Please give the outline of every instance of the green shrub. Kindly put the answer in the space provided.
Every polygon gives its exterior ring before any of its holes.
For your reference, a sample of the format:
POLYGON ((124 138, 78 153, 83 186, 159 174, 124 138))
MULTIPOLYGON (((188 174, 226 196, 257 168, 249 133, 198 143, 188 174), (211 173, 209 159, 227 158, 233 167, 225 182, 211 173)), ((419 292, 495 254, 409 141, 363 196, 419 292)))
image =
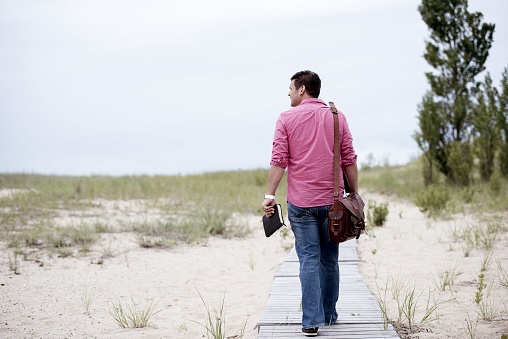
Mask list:
POLYGON ((450 195, 448 191, 445 187, 437 185, 429 185, 425 190, 418 192, 416 197, 415 204, 419 207, 421 212, 426 214, 432 217, 439 215, 445 211, 450 200, 450 195))
POLYGON ((468 186, 470 182, 470 178, 473 167, 473 159, 470 145, 467 143, 461 143, 456 141, 451 144, 448 155, 448 165, 450 169, 451 174, 448 179, 451 179, 452 183, 464 187, 468 186))
POLYGON ((388 203, 381 203, 378 205, 375 201, 369 200, 368 205, 369 210, 368 215, 368 221, 376 226, 382 226, 386 222, 387 216, 389 212, 388 207, 388 203))
POLYGON ((494 172, 490 178, 490 180, 488 184, 489 186, 490 192, 495 196, 493 197, 497 197, 500 195, 502 186, 501 178, 497 172, 494 172))

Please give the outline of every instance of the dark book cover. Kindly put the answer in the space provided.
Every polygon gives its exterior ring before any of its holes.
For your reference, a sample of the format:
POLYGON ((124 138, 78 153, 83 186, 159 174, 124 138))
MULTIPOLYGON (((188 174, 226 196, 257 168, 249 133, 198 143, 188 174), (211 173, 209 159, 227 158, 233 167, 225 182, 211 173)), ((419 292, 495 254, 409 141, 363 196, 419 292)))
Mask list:
POLYGON ((280 204, 276 204, 275 206, 274 204, 274 214, 271 215, 273 216, 267 217, 265 214, 263 217, 263 224, 266 237, 269 237, 278 230, 281 226, 285 225, 282 213, 282 209, 280 204))

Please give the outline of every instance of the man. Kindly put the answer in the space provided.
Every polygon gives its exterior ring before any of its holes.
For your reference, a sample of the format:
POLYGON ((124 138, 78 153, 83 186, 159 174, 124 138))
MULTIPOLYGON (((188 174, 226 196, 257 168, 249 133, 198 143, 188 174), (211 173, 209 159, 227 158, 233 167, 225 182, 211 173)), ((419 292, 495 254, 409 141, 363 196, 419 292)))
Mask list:
MULTIPOLYGON (((268 188, 262 207, 268 217, 274 213, 275 193, 287 167, 287 176, 288 190, 287 194, 288 216, 295 239, 295 247, 300 263, 300 278, 302 293, 302 333, 307 336, 316 336, 319 327, 336 323, 337 319, 336 304, 338 299, 339 285, 338 244, 328 241, 328 232, 327 213, 333 202, 334 175, 333 169, 334 121, 330 109, 319 97, 322 82, 316 73, 309 71, 301 71, 292 76, 288 94, 293 108, 281 114, 276 123, 268 182, 268 188)), ((356 156, 349 127, 343 114, 339 112, 342 166, 352 192, 358 193, 358 171, 356 163, 356 156)), ((340 196, 343 196, 344 186, 342 169, 339 174, 340 182, 340 196)))

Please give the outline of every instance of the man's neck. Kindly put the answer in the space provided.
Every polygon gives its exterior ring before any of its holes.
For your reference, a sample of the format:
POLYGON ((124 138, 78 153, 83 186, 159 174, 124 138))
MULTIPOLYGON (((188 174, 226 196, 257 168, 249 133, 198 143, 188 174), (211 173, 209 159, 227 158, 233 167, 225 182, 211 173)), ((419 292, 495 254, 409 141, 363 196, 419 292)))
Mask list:
POLYGON ((310 96, 306 93, 304 93, 301 97, 301 101, 305 101, 303 100, 314 98, 310 96))

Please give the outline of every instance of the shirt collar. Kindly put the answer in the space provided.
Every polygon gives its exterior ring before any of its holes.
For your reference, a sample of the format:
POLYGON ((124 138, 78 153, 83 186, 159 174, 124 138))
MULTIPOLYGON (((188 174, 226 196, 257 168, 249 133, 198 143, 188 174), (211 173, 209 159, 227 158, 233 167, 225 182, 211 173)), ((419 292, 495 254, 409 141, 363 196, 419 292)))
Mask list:
POLYGON ((326 105, 323 100, 322 100, 318 98, 307 98, 301 101, 300 105, 307 104, 318 103, 322 104, 326 106, 326 105))

